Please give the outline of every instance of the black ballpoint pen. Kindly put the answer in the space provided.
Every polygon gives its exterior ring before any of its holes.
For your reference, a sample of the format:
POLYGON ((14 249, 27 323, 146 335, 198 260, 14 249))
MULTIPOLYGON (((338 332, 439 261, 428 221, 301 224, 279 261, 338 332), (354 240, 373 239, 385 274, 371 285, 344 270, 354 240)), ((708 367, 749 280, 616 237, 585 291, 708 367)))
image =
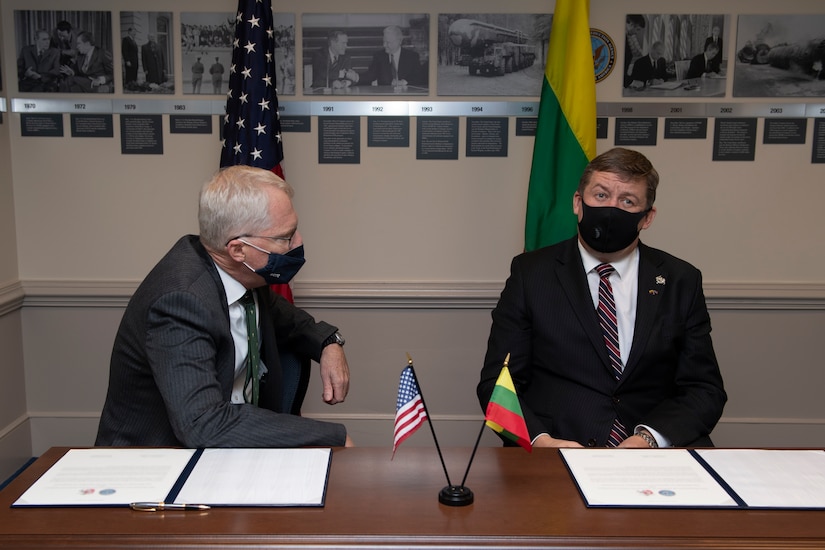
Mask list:
POLYGON ((135 502, 130 504, 130 508, 134 510, 151 512, 160 511, 202 511, 209 510, 210 506, 202 504, 167 503, 163 502, 135 502))

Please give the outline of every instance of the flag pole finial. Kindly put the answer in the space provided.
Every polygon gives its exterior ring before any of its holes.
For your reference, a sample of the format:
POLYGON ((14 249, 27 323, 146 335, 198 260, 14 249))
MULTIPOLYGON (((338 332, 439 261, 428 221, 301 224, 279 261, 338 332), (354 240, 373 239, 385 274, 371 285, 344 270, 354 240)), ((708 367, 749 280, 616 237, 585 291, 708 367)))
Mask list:
POLYGON ((409 352, 405 352, 407 357, 408 363, 408 365, 412 366, 413 364, 413 360, 409 352))

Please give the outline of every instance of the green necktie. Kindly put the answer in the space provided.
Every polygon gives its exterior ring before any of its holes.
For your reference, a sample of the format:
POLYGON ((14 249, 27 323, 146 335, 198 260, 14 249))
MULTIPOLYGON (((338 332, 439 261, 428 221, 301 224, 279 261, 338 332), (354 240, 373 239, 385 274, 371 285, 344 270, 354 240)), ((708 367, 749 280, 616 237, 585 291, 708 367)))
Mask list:
POLYGON ((248 291, 238 300, 244 307, 247 330, 248 344, 248 349, 246 379, 244 385, 244 398, 246 402, 250 402, 257 406, 259 399, 259 386, 260 382, 259 371, 260 362, 258 329, 254 299, 252 291, 248 291), (251 391, 248 389, 251 381, 251 391))

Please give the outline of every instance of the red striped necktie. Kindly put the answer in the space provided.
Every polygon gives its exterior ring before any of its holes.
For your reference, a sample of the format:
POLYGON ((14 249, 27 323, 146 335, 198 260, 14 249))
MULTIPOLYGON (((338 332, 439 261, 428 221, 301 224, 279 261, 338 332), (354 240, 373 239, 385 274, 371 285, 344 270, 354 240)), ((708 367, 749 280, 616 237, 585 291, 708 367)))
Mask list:
MULTIPOLYGON (((609 277, 615 272, 615 268, 609 264, 600 264, 595 268, 600 276, 599 285, 599 293, 598 314, 605 344, 616 381, 620 380, 623 372, 623 366, 621 360, 618 336, 618 328, 615 301, 609 277)), ((617 416, 614 422, 607 443, 608 447, 615 447, 628 437, 627 430, 617 416)))

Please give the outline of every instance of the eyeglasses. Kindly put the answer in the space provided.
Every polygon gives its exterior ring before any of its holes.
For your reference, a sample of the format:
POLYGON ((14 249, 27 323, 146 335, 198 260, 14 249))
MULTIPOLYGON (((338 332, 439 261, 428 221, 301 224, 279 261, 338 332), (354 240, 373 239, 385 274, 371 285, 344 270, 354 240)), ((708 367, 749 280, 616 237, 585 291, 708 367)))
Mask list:
POLYGON ((226 243, 227 246, 232 240, 238 239, 249 238, 258 238, 265 239, 273 241, 277 244, 286 244, 287 248, 291 248, 291 243, 295 237, 295 233, 294 233, 288 237, 268 236, 257 235, 253 235, 247 234, 239 235, 230 239, 226 243))

